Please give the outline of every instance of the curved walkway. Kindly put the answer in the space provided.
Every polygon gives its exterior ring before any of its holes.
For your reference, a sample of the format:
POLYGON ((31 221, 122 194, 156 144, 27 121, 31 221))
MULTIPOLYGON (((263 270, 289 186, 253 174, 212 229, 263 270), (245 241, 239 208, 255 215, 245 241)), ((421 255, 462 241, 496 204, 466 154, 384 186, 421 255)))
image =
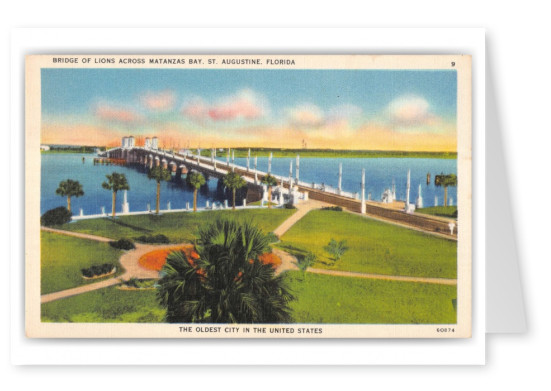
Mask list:
POLYGON ((68 236, 71 236, 79 238, 93 240, 103 242, 110 242, 114 240, 114 239, 88 234, 76 232, 57 229, 41 226, 41 230, 48 232, 51 232, 60 234, 68 236))
MULTIPOLYGON (((448 285, 457 285, 457 280, 455 279, 420 277, 407 276, 387 275, 336 270, 320 269, 310 267, 305 270, 310 273, 346 277, 353 277, 358 278, 409 282, 448 285)), ((274 248, 272 252, 282 259, 282 263, 276 270, 276 274, 280 274, 288 270, 299 270, 297 258, 283 250, 274 248)))
POLYGON ((280 237, 286 232, 297 222, 309 212, 314 209, 317 209, 331 205, 324 202, 315 200, 309 200, 296 204, 297 211, 293 214, 274 230, 274 234, 280 237))
MULTIPOLYGON (((175 244, 159 245, 148 245, 136 243, 136 248, 125 252, 119 260, 121 265, 125 271, 122 275, 97 282, 88 284, 73 288, 47 294, 41 295, 41 303, 44 303, 68 297, 119 284, 124 281, 134 278, 158 278, 158 272, 146 269, 139 265, 139 260, 142 255, 154 250, 175 247, 175 244)), ((40 227, 45 231, 85 239, 93 240, 101 242, 108 242, 113 241, 113 239, 87 234, 50 228, 48 227, 40 227)))
MULTIPOLYGON (((69 297, 115 285, 132 278, 158 278, 158 272, 146 269, 139 265, 139 260, 142 255, 154 250, 169 248, 177 246, 176 244, 158 245, 148 245, 135 243, 136 249, 125 252, 119 260, 125 272, 120 276, 89 284, 57 292, 41 295, 41 304, 69 297)), ((399 276, 344 271, 309 268, 305 271, 310 273, 346 277, 353 277, 357 278, 424 283, 447 285, 457 285, 457 279, 399 276)), ((296 257, 277 247, 272 250, 282 261, 281 265, 276 269, 276 274, 280 274, 288 270, 299 270, 296 257)), ((104 242, 109 242, 113 239, 98 236, 49 228, 41 226, 42 230, 59 234, 104 242)), ((293 220, 287 219, 279 228, 286 227, 285 231, 311 210, 320 207, 319 201, 314 202, 302 209, 303 213, 293 220)), ((300 209, 292 217, 299 213, 300 209)))

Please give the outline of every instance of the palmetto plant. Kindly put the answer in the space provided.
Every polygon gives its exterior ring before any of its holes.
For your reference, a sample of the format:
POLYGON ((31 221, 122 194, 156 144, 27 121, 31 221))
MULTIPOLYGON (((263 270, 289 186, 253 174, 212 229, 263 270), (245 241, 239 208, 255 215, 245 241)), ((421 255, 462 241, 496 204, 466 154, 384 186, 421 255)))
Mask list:
POLYGON ((161 166, 156 166, 151 168, 148 174, 148 178, 155 180, 157 185, 156 192, 156 214, 159 214, 160 204, 160 185, 161 181, 169 181, 172 177, 170 171, 161 166))
POLYGON ((206 182, 205 178, 201 173, 197 172, 191 172, 187 177, 188 183, 194 188, 193 209, 194 213, 197 209, 197 193, 200 187, 204 185, 206 182))
POLYGON ((277 181, 275 177, 269 174, 267 174, 267 175, 263 177, 261 182, 268 187, 268 208, 271 208, 272 194, 272 187, 276 185, 277 181))
POLYGON ((232 194, 233 200, 232 205, 232 209, 235 210, 235 202, 236 190, 243 187, 247 184, 244 178, 243 178, 238 174, 234 172, 229 172, 225 177, 224 175, 223 182, 224 186, 232 190, 232 194))
POLYGON ((113 172, 111 175, 106 175, 107 181, 102 183, 102 188, 112 191, 112 217, 114 218, 116 214, 116 195, 118 191, 125 190, 130 190, 130 188, 125 175, 120 173, 113 172))
POLYGON ((439 175, 435 175, 434 182, 435 186, 440 187, 440 186, 444 187, 444 206, 447 206, 448 198, 447 196, 448 192, 448 187, 451 186, 457 186, 457 176, 454 174, 449 174, 447 175, 441 174, 439 175))
POLYGON ((276 276, 272 266, 261 262, 257 257, 269 251, 268 239, 257 227, 250 224, 224 220, 218 220, 200 231, 197 247, 198 259, 188 259, 183 251, 170 253, 161 272, 158 293, 161 305, 167 308, 166 321, 173 323, 178 322, 228 323, 278 323, 291 321, 290 311, 288 305, 293 298, 282 276, 276 276))
POLYGON ((56 194, 67 197, 67 209, 71 212, 71 197, 79 197, 84 195, 82 185, 78 181, 74 181, 70 179, 66 179, 68 180, 60 182, 58 187, 56 190, 56 194))
POLYGON ((298 265, 297 263, 298 268, 303 272, 303 275, 309 267, 316 262, 317 258, 317 257, 314 253, 310 252, 308 252, 302 257, 298 259, 298 265))
POLYGON ((324 247, 325 252, 326 251, 333 256, 334 262, 339 261, 344 254, 349 248, 346 244, 346 240, 342 240, 338 242, 334 239, 332 238, 328 244, 328 245, 324 247))

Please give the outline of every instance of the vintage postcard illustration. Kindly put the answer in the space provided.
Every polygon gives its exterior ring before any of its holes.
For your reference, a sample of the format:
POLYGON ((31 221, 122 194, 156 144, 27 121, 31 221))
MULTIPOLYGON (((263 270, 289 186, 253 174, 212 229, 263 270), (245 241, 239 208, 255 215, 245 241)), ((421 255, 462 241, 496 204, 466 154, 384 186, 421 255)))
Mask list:
POLYGON ((39 55, 26 57, 26 330, 28 337, 263 338, 464 338, 471 337, 471 57, 463 55, 397 56, 339 55, 39 55))

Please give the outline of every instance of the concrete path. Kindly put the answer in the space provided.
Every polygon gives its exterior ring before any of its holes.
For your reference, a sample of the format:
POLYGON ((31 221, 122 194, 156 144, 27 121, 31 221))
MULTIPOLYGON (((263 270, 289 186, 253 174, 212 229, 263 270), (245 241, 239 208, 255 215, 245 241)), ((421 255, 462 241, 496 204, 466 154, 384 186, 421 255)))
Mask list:
POLYGON ((279 238, 292 227, 292 226, 309 212, 314 209, 319 209, 326 206, 330 206, 330 205, 321 201, 313 200, 309 200, 296 204, 297 211, 286 220, 278 227, 273 231, 279 238))
POLYGON ((41 298, 41 303, 45 303, 61 299, 104 288, 115 285, 121 283, 121 277, 115 277, 117 278, 112 278, 95 283, 93 283, 65 290, 42 295, 41 298))
POLYGON ((281 265, 275 270, 276 276, 283 272, 289 270, 299 270, 296 257, 282 250, 277 248, 273 248, 272 251, 275 255, 279 257, 282 261, 281 265))
POLYGON ((47 227, 41 226, 41 230, 48 232, 58 233, 59 234, 76 237, 78 238, 87 239, 103 242, 109 242, 115 240, 113 239, 107 238, 99 236, 69 231, 56 229, 47 227))
MULTIPOLYGON (((160 245, 148 245, 136 243, 136 248, 125 252, 119 260, 121 265, 125 271, 122 275, 104 280, 99 282, 84 285, 74 288, 47 294, 41 296, 41 303, 44 303, 76 295, 115 285, 133 278, 158 278, 158 271, 150 270, 144 268, 139 265, 139 260, 142 255, 155 250, 169 248, 179 246, 174 244, 160 245)), ((109 242, 113 239, 92 235, 56 229, 45 227, 41 227, 42 230, 59 234, 103 242, 109 242)))
MULTIPOLYGON (((162 245, 147 245, 135 243, 136 249, 127 251, 122 255, 119 261, 125 271, 122 275, 95 283, 89 284, 74 288, 47 294, 41 296, 41 303, 44 303, 76 295, 111 286, 116 285, 124 281, 128 281, 132 278, 149 279, 159 278, 159 272, 141 267, 138 260, 146 253, 156 250, 169 248, 178 246, 174 244, 162 245)), ((61 231, 57 233, 65 234, 68 231, 61 231)))
MULTIPOLYGON (((351 277, 369 279, 385 280, 390 281, 398 281, 435 284, 448 285, 457 285, 457 280, 455 279, 420 277, 400 276, 375 274, 334 270, 320 269, 308 267, 306 271, 310 273, 346 277, 351 277)), ((273 253, 282 259, 282 263, 276 270, 276 274, 280 274, 288 270, 300 270, 297 265, 298 263, 296 257, 280 249, 274 248, 273 253)))
MULTIPOLYGON (((148 245, 135 243, 136 249, 125 252, 119 260, 125 271, 123 275, 98 282, 47 294, 41 295, 41 303, 45 303, 116 285, 133 278, 158 278, 158 271, 145 269, 139 265, 139 260, 142 255, 155 250, 178 246, 177 244, 157 245, 148 245)), ((451 285, 457 285, 457 279, 451 279, 384 275, 377 274, 309 268, 305 271, 311 273, 347 277, 384 280, 451 285)), ((312 200, 303 203, 293 215, 282 223, 274 232, 278 237, 282 235, 310 211, 328 205, 322 202, 312 200)), ((273 252, 282 260, 282 264, 276 269, 276 275, 289 270, 299 270, 296 257, 279 248, 274 248, 273 252)), ((59 234, 103 242, 108 242, 113 240, 103 237, 49 228, 41 226, 42 230, 59 234)))
POLYGON ((372 279, 392 281, 399 281, 421 283, 425 283, 447 285, 457 285, 457 279, 434 278, 422 277, 399 276, 364 273, 344 271, 311 268, 307 268, 307 272, 311 273, 329 275, 333 276, 352 277, 368 279, 372 279))

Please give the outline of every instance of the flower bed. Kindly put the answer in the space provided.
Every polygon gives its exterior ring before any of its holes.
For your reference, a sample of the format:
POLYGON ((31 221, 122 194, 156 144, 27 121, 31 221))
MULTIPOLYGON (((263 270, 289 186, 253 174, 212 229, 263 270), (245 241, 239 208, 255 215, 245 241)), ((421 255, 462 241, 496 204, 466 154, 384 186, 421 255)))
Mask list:
POLYGON ((155 250, 145 254, 139 259, 139 264, 146 269, 151 270, 160 271, 166 262, 166 258, 171 252, 178 251, 184 251, 187 257, 193 259, 197 259, 198 257, 197 253, 194 250, 194 245, 182 245, 163 249, 155 250))
POLYGON ((94 265, 88 268, 81 269, 82 278, 87 280, 92 279, 96 279, 105 277, 116 273, 116 268, 113 264, 109 263, 98 265, 94 265))
MULTIPOLYGON (((194 245, 183 245, 163 249, 155 250, 145 254, 139 259, 139 265, 149 270, 160 271, 166 262, 166 259, 171 252, 178 251, 183 251, 193 266, 193 261, 199 258, 199 254, 194 249, 194 245)), ((282 261, 278 256, 272 253, 265 253, 257 258, 264 264, 271 264, 274 269, 281 265, 282 261)))
POLYGON ((259 261, 260 261, 264 264, 271 264, 274 269, 275 269, 281 265, 282 261, 278 256, 273 253, 264 253, 258 257, 259 261))

